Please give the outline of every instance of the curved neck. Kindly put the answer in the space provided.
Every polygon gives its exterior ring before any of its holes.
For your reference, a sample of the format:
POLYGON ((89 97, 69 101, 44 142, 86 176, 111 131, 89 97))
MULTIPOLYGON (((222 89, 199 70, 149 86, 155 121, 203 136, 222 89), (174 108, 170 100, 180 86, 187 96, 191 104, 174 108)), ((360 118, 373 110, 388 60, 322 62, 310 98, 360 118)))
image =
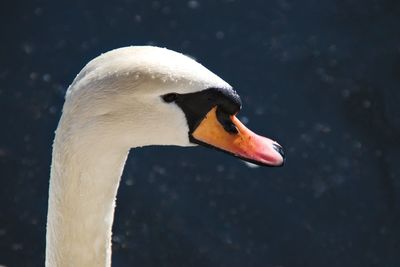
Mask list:
POLYGON ((112 141, 108 141, 100 136, 87 134, 72 135, 67 122, 62 118, 56 133, 53 149, 49 195, 46 244, 46 266, 111 266, 111 234, 117 190, 129 149, 116 148, 112 141))

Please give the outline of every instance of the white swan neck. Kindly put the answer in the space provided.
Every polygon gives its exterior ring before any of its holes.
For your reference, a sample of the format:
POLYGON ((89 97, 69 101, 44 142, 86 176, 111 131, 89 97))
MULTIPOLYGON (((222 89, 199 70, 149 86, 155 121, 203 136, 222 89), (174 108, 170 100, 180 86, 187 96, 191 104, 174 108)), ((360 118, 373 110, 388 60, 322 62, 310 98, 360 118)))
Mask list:
POLYGON ((85 141, 85 135, 80 135, 72 139, 66 122, 61 119, 53 146, 53 153, 50 182, 46 245, 46 266, 50 267, 71 266, 111 266, 111 234, 116 196, 120 179, 129 150, 115 148, 112 143, 92 135, 85 141))

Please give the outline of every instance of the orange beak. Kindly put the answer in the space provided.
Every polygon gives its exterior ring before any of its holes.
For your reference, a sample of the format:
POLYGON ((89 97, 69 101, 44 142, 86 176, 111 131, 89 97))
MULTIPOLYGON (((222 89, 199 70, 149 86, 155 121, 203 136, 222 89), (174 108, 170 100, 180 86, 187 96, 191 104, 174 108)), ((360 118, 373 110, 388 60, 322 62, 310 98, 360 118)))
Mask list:
POLYGON ((226 131, 217 118, 217 107, 213 107, 208 113, 193 132, 192 137, 201 144, 222 150, 246 161, 254 163, 258 165, 275 166, 282 166, 284 162, 284 155, 282 147, 276 142, 268 138, 257 135, 247 128, 233 115, 230 116, 230 120, 236 128, 236 133, 226 131))

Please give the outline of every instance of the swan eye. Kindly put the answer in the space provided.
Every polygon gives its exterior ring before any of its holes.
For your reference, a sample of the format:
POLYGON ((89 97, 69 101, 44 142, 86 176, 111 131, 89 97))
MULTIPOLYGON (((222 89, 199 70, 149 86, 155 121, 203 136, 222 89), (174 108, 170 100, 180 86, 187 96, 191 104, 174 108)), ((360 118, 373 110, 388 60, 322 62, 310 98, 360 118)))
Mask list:
POLYGON ((178 94, 176 93, 171 93, 167 94, 162 96, 162 97, 165 102, 170 103, 176 101, 177 97, 178 99, 178 94))

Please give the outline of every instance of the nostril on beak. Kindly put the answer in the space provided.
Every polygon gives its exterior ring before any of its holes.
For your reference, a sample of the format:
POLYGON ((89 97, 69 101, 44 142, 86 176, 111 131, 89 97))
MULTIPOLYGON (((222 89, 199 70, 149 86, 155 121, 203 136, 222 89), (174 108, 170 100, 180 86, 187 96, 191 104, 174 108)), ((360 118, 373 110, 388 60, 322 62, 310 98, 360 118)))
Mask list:
POLYGON ((281 146, 277 144, 274 144, 272 145, 275 150, 281 155, 284 160, 285 160, 285 154, 283 149, 282 146, 281 146))

